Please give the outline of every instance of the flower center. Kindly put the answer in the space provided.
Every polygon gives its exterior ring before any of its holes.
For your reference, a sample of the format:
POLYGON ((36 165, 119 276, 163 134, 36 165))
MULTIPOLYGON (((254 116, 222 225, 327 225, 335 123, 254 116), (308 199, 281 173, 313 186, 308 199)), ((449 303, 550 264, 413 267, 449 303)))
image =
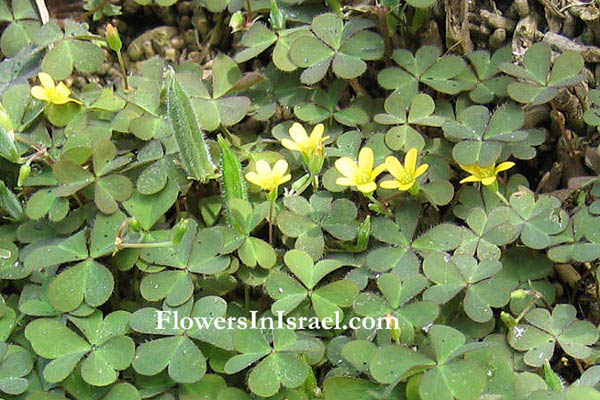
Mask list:
POLYGON ((494 165, 489 166, 483 168, 479 167, 478 170, 478 176, 482 178, 494 177, 495 175, 495 170, 494 165))
POLYGON ((366 184, 372 181, 370 174, 368 174, 361 170, 359 170, 356 175, 355 178, 356 183, 359 185, 366 184))

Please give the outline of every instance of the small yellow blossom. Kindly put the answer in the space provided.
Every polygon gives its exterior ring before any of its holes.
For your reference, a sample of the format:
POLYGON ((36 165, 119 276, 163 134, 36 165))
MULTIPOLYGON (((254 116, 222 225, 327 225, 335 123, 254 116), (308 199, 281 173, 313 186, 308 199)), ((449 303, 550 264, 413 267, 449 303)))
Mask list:
POLYGON ((501 172, 512 168, 516 163, 508 161, 507 162, 503 162, 496 166, 493 164, 487 167, 480 167, 479 164, 465 165, 459 164, 461 168, 470 173, 471 175, 461 180, 460 183, 479 182, 486 186, 494 185, 497 179, 497 175, 501 172))
POLYGON ((304 127, 300 124, 296 122, 290 127, 289 132, 292 139, 282 139, 282 145, 286 148, 293 151, 298 151, 307 156, 314 155, 312 154, 320 155, 323 153, 324 143, 329 137, 323 137, 324 129, 324 124, 319 124, 314 127, 309 137, 304 127))
POLYGON ((279 160, 274 164, 273 168, 264 160, 258 160, 256 163, 256 172, 253 171, 246 174, 246 179, 252 183, 261 187, 262 189, 272 193, 276 193, 279 186, 280 185, 290 180, 292 176, 288 173, 288 163, 284 160, 279 160))
POLYGON ((380 187, 387 189, 397 189, 401 191, 407 191, 414 187, 417 182, 417 178, 427 171, 429 165, 425 164, 421 165, 417 168, 417 162, 418 152, 416 148, 412 148, 405 154, 404 165, 395 157, 391 156, 386 157, 385 162, 385 166, 387 170, 395 179, 381 182, 380 187))
POLYGON ((54 104, 61 105, 70 102, 81 104, 81 102, 75 99, 70 97, 72 91, 61 81, 57 86, 49 74, 43 72, 39 72, 38 77, 41 83, 41 86, 35 86, 31 88, 31 94, 34 98, 54 104))
POLYGON ((374 192, 377 186, 375 182, 377 176, 385 170, 385 165, 382 164, 373 169, 374 161, 374 155, 372 149, 368 147, 363 147, 360 152, 358 158, 358 163, 349 157, 342 157, 335 161, 336 169, 344 176, 337 179, 336 184, 344 186, 356 186, 359 191, 368 194, 374 192))

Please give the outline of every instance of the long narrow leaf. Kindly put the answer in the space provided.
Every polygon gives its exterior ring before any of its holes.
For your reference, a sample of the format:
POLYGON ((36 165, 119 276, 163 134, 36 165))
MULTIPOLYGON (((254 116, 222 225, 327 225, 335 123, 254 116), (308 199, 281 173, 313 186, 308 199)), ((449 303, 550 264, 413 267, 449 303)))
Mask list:
POLYGON ((170 80, 167 92, 167 113, 172 125, 175 137, 180 150, 181 158, 190 178, 205 183, 213 177, 216 168, 211 159, 210 153, 202 132, 199 126, 189 98, 183 89, 172 69, 170 72, 170 80))

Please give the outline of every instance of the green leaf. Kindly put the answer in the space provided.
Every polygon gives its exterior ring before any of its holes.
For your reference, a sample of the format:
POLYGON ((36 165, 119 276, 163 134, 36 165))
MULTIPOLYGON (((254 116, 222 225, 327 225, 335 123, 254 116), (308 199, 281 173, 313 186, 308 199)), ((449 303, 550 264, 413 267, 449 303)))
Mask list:
POLYGON ((135 357, 132 365, 135 371, 143 375, 155 375, 167 368, 169 376, 175 381, 181 383, 191 383, 199 381, 204 375, 206 371, 206 360, 203 354, 196 346, 191 339, 185 336, 174 336, 172 337, 162 338, 143 343, 137 348, 135 357))
POLYGON ((530 325, 521 324, 516 326, 509 332, 508 339, 511 346, 517 350, 526 352, 524 356, 525 363, 531 366, 540 367, 552 357, 556 342, 560 345, 565 352, 575 358, 583 359, 591 355, 591 350, 588 346, 596 342, 598 338, 598 331, 590 322, 577 320, 577 313, 575 308, 568 304, 558 304, 550 314, 546 309, 536 308, 526 314, 525 319, 530 325))
POLYGON ((534 43, 526 52, 523 58, 523 65, 538 83, 545 84, 550 70, 551 56, 551 50, 549 45, 545 43, 534 43))
POLYGON ((409 376, 411 372, 424 368, 434 366, 435 362, 427 357, 417 352, 401 346, 395 345, 387 345, 376 350, 370 361, 369 366, 370 372, 374 379, 383 384, 390 384, 403 377, 409 376))
POLYGON ((373 400, 373 393, 378 387, 376 384, 368 380, 361 379, 350 377, 338 377, 330 376, 325 379, 324 384, 323 393, 326 400, 345 400, 349 398, 356 400, 373 400))
POLYGON ((34 268, 39 269, 54 265, 70 262, 84 260, 88 255, 86 240, 86 231, 83 230, 70 237, 62 239, 54 239, 28 253, 25 259, 25 264, 26 268, 34 268))
POLYGON ((253 237, 248 237, 238 251, 241 261, 246 265, 252 267, 256 266, 257 264, 264 268, 271 268, 275 263, 276 259, 276 255, 273 247, 263 240, 253 237))
POLYGON ((64 80, 72 74, 74 68, 83 73, 91 73, 96 71, 104 61, 104 54, 99 46, 87 41, 71 39, 61 41, 47 53, 42 62, 42 70, 51 75, 54 80, 59 81, 64 80))
POLYGON ((176 201, 179 191, 178 187, 172 180, 168 180, 164 189, 157 193, 152 195, 144 195, 136 191, 131 198, 123 203, 127 212, 137 219, 145 230, 150 230, 152 227, 176 201))
POLYGON ((167 113, 172 125, 176 141, 180 150, 180 154, 185 167, 191 178, 198 180, 203 183, 207 182, 213 175, 215 171, 215 167, 211 159, 210 152, 205 141, 203 133, 197 123, 194 110, 188 96, 184 91, 175 73, 171 71, 169 77, 170 81, 167 92, 167 113))
POLYGON ((265 288, 270 297, 276 300, 271 307, 272 312, 275 313, 281 312, 287 314, 296 308, 307 296, 308 292, 295 280, 280 271, 273 270, 269 275, 265 283, 265 288))
POLYGON ((485 391, 487 377, 485 371, 475 362, 467 360, 462 360, 438 367, 425 373, 419 385, 419 393, 422 400, 456 399, 459 400, 472 400, 479 399, 479 396, 485 391))
POLYGON ((430 251, 445 251, 454 249, 460 245, 463 234, 461 228, 455 225, 449 224, 440 224, 431 229, 412 242, 412 247, 417 250, 425 252, 430 251))
POLYGON ((262 23, 254 23, 244 34, 241 40, 241 44, 247 48, 241 51, 235 55, 234 59, 238 64, 249 60, 257 56, 277 41, 277 36, 262 23))
POLYGON ((301 250, 289 250, 284 257, 284 261, 288 267, 300 280, 308 289, 313 289, 324 276, 337 269, 343 266, 343 263, 337 260, 332 259, 319 261, 316 265, 313 262, 311 257, 305 252, 301 250))
POLYGON ((64 197, 72 195, 90 184, 95 180, 92 174, 75 163, 67 159, 63 159, 55 163, 53 167, 53 173, 56 178, 62 185, 55 189, 54 193, 58 196, 64 196, 64 197))
POLYGON ((241 164, 237 156, 227 141, 220 136, 218 138, 218 142, 221 148, 221 163, 222 179, 221 184, 223 193, 222 196, 225 209, 229 215, 231 212, 230 201, 235 198, 240 199, 247 200, 247 190, 245 180, 242 171, 241 164))
POLYGON ((548 81, 548 86, 557 87, 575 84, 577 79, 586 79, 583 77, 577 77, 576 75, 580 73, 584 66, 584 60, 581 54, 575 51, 566 51, 556 58, 548 81))
POLYGON ((327 285, 321 287, 314 291, 311 298, 315 313, 320 319, 329 318, 332 320, 336 320, 336 314, 339 314, 341 320, 343 313, 340 307, 347 307, 351 306, 354 299, 359 293, 358 285, 349 280, 335 281, 327 285))
POLYGON ((274 353, 262 360, 257 366, 252 369, 248 378, 248 385, 251 391, 259 396, 268 397, 276 394, 282 385, 289 388, 294 388, 299 386, 305 381, 308 374, 308 365, 294 355, 282 353, 274 353))
POLYGON ((225 95, 236 83, 242 76, 241 72, 235 61, 223 54, 219 54, 213 61, 212 71, 213 89, 213 98, 217 99, 225 95))
POLYGON ((336 14, 330 13, 326 13, 317 16, 313 19, 311 27, 317 37, 333 49, 339 49, 342 38, 342 32, 344 27, 343 20, 336 14))
POLYGON ((129 383, 118 383, 111 386, 110 390, 106 396, 101 400, 119 400, 123 399, 134 400, 141 400, 140 393, 136 387, 129 383))
POLYGON ((110 271, 103 265, 91 260, 86 260, 60 273, 55 279, 51 281, 48 287, 48 297, 52 305, 57 309, 64 312, 69 312, 74 310, 80 306, 84 300, 89 306, 96 307, 105 303, 111 296, 114 286, 114 279, 110 271))
POLYGON ((186 271, 177 271, 170 270, 158 272, 153 274, 145 275, 140 284, 140 292, 145 299, 152 302, 161 300, 166 298, 166 304, 172 307, 178 306, 188 301, 193 294, 194 286, 191 278, 186 271))
POLYGON ((309 36, 299 36, 293 43, 290 49, 289 56, 292 62, 299 67, 304 68, 310 67, 318 64, 330 59, 335 53, 332 49, 328 47, 316 38, 309 36))
POLYGON ((39 355, 47 359, 55 360, 46 366, 45 370, 45 375, 49 374, 63 379, 70 374, 75 365, 85 354, 91 350, 91 346, 82 338, 56 319, 38 318, 29 323, 25 329, 25 336, 32 346, 34 351, 39 355))

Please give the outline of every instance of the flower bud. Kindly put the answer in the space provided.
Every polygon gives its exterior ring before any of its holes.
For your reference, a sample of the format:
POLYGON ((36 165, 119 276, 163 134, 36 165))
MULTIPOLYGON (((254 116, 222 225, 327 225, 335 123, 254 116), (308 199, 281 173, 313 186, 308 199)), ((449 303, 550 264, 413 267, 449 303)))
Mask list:
POLYGON ((510 294, 511 299, 522 299, 526 297, 529 293, 529 291, 524 289, 518 289, 514 291, 510 294))
POLYGON ((392 339, 397 342, 400 338, 401 332, 400 328, 399 328, 397 319, 390 313, 388 313, 385 317, 387 321, 387 325, 390 327, 390 331, 392 339))
POLYGON ((500 315, 501 319, 505 325, 508 329, 511 329, 517 325, 517 321, 515 319, 512 315, 508 313, 503 311, 500 315))
POLYGON ((280 10, 276 0, 270 0, 271 6, 270 17, 270 21, 272 25, 274 30, 281 30, 285 28, 286 17, 280 10))
POLYGON ((241 11, 237 11, 231 16, 230 20, 229 25, 232 30, 232 33, 236 32, 241 30, 244 24, 244 17, 241 11))
POLYGON ((129 226, 132 230, 136 232, 140 232, 142 229, 141 223, 134 217, 131 217, 129 220, 129 226))
POLYGON ((120 52, 122 48, 122 42, 119 35, 117 28, 110 24, 108 24, 106 28, 106 39, 109 46, 112 50, 116 52, 120 52))
POLYGON ((30 175, 31 171, 31 166, 27 164, 23 164, 20 168, 18 177, 17 186, 21 187, 30 175))
POLYGON ((178 222, 175 226, 172 231, 171 241, 176 245, 180 243, 183 237, 187 231, 188 229, 189 223, 189 219, 182 219, 182 220, 178 222))

